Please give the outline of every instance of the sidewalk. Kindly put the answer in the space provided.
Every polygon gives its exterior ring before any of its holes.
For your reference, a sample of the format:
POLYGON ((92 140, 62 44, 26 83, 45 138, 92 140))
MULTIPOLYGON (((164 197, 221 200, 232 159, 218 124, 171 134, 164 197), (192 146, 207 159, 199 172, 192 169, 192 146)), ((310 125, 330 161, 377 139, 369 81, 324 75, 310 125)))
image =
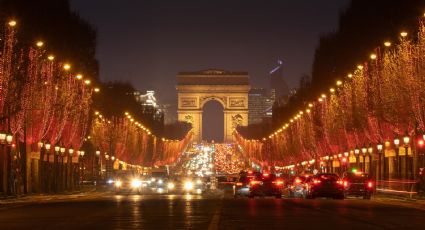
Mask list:
POLYGON ((5 196, 0 196, 0 207, 4 205, 11 204, 18 204, 36 202, 42 202, 54 200, 58 200, 75 199, 81 197, 87 196, 88 195, 92 195, 101 194, 103 190, 101 189, 97 191, 95 186, 84 186, 81 190, 77 191, 60 193, 61 194, 34 194, 22 195, 18 197, 14 196, 4 197, 5 196))
POLYGON ((377 193, 373 195, 373 201, 383 203, 388 203, 392 204, 397 205, 424 210, 425 210, 425 197, 412 197, 412 198, 404 196, 401 196, 389 194, 388 194, 377 193))

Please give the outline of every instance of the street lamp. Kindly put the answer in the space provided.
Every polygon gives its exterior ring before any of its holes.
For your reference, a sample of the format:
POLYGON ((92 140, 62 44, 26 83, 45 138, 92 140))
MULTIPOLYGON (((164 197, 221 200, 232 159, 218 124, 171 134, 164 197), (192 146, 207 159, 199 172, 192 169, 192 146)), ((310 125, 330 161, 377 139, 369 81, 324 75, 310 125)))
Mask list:
POLYGON ((372 157, 373 149, 371 144, 369 144, 368 152, 369 166, 369 174, 374 174, 374 172, 372 166, 372 161, 373 163, 372 157))
POLYGON ((95 177, 96 175, 96 188, 99 184, 99 180, 100 172, 99 168, 100 164, 99 165, 100 157, 100 153, 101 153, 99 149, 95 151, 96 158, 95 163, 96 161, 96 172, 95 177))
POLYGON ((357 167, 358 169, 360 164, 359 161, 359 155, 360 151, 358 147, 356 146, 354 150, 354 151, 356 158, 357 167))
POLYGON ((6 142, 6 133, 0 133, 0 142, 1 144, 5 144, 6 142))
POLYGON ((408 179, 409 179, 408 172, 409 171, 408 168, 408 150, 409 146, 410 138, 408 135, 407 131, 406 130, 406 134, 404 138, 403 139, 405 150, 405 178, 408 179))
POLYGON ((399 138, 395 138, 394 140, 394 144, 396 148, 395 151, 396 149, 396 167, 395 167, 397 171, 397 173, 396 171, 398 177, 400 174, 400 166, 399 151, 399 146, 400 142, 399 138))
POLYGON ((72 146, 68 149, 68 157, 69 155, 68 162, 68 168, 69 168, 67 172, 68 177, 68 187, 72 189, 73 189, 73 182, 74 174, 72 158, 73 158, 74 150, 72 146))
POLYGON ((365 147, 364 147, 361 149, 362 153, 362 170, 363 172, 367 171, 364 169, 366 168, 365 165, 365 157, 367 152, 367 148, 365 147))
POLYGON ((6 141, 8 145, 11 145, 13 140, 13 135, 11 134, 7 134, 6 137, 6 141))
MULTIPOLYGON (((380 143, 378 145, 377 143, 378 157, 378 180, 381 180, 382 178, 382 159, 381 161, 382 155, 383 145, 384 144, 380 143)), ((385 157, 384 155, 384 159, 385 161, 385 157)))

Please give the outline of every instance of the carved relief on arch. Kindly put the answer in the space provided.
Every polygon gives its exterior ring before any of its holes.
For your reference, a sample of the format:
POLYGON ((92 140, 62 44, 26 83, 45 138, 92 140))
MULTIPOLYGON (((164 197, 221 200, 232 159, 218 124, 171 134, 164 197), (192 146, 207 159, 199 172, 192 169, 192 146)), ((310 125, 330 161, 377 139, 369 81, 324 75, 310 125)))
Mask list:
POLYGON ((238 114, 237 114, 233 116, 232 117, 232 129, 235 129, 239 126, 243 125, 243 119, 242 115, 238 114))
POLYGON ((228 107, 227 106, 226 102, 227 98, 228 97, 212 96, 203 96, 205 97, 200 97, 200 107, 202 108, 205 104, 206 103, 211 100, 214 100, 219 102, 223 107, 224 108, 228 107))

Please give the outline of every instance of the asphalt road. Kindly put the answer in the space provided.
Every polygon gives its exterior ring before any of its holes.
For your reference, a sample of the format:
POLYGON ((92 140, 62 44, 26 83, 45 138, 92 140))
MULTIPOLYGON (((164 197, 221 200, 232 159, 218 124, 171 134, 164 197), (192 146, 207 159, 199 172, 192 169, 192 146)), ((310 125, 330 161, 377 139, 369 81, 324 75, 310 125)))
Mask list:
POLYGON ((254 199, 242 198, 234 199, 230 196, 216 195, 117 195, 106 193, 100 193, 95 195, 79 196, 72 196, 63 199, 49 198, 19 203, 12 203, 0 205, 0 229, 53 229, 58 230, 75 229, 311 229, 425 229, 425 207, 414 205, 402 205, 387 200, 359 200, 355 199, 339 200, 333 200, 319 199, 315 200, 258 198, 254 199))

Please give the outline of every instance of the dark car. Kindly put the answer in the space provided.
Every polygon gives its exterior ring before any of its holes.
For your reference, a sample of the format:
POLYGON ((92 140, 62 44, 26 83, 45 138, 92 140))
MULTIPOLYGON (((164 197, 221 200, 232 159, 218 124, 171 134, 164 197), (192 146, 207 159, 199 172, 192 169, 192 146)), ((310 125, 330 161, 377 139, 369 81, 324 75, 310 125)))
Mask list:
POLYGON ((282 196, 282 192, 284 184, 284 182, 281 178, 277 178, 275 174, 264 173, 262 174, 257 174, 249 183, 249 193, 248 197, 253 198, 256 196, 274 196, 277 198, 281 198, 282 196))
POLYGON ((297 197, 302 197, 304 198, 306 194, 306 184, 308 181, 306 180, 310 177, 308 176, 295 176, 289 181, 288 186, 288 196, 292 198, 297 197))
POLYGON ((363 199, 370 199, 374 191, 374 183, 368 174, 360 172, 346 172, 342 180, 344 185, 344 191, 346 196, 354 196, 363 197, 363 199))
POLYGON ((321 173, 323 174, 318 174, 310 178, 309 182, 306 185, 306 198, 311 199, 318 197, 325 197, 337 199, 345 199, 343 182, 338 175, 329 173, 321 173))

